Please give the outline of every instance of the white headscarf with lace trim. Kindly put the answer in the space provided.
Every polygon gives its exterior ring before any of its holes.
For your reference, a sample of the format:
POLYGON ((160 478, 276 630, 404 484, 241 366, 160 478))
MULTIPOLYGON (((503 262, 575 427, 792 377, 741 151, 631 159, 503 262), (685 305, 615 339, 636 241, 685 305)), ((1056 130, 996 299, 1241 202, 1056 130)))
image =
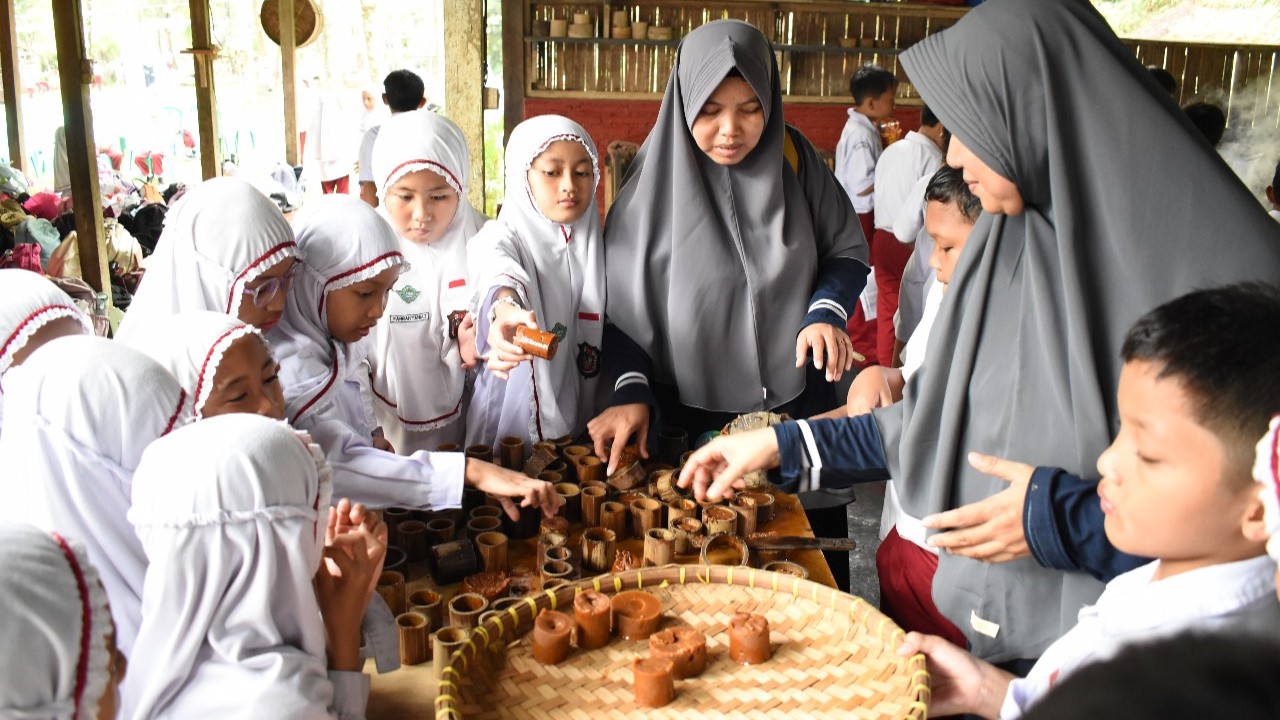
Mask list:
POLYGON ((296 425, 306 417, 326 409, 340 385, 364 358, 367 351, 367 341, 343 344, 329 335, 327 301, 330 293, 374 277, 388 268, 403 266, 406 262, 395 233, 373 208, 354 196, 331 194, 310 202, 294 222, 301 266, 291 286, 282 321, 268 335, 282 365, 281 380, 284 386, 287 420, 296 425))
POLYGON ((324 626, 311 582, 321 562, 330 496, 329 470, 318 447, 285 423, 250 414, 228 414, 187 426, 148 447, 135 476, 134 505, 129 515, 146 552, 149 565, 143 597, 143 622, 124 688, 123 718, 257 717, 328 718, 334 691, 327 675, 324 626))
POLYGON ((148 262, 146 275, 116 333, 117 339, 127 339, 143 321, 191 310, 212 310, 237 316, 245 285, 284 260, 297 254, 293 232, 277 205, 249 183, 236 178, 213 178, 189 189, 166 215, 164 229, 148 262))
POLYGON ((493 293, 499 286, 514 289, 525 308, 535 312, 540 328, 560 335, 560 349, 552 361, 537 359, 514 368, 505 384, 486 372, 481 376, 469 410, 468 441, 492 444, 503 434, 523 435, 533 442, 582 431, 593 410, 596 379, 600 370, 606 285, 603 241, 594 192, 599 180, 598 154, 593 140, 580 125, 562 116, 548 115, 527 119, 514 129, 506 150, 506 202, 497 219, 487 224, 470 243, 468 262, 477 294, 471 310, 478 323, 477 343, 481 354, 487 353, 487 318, 493 293), (580 218, 569 226, 552 221, 540 211, 527 176, 534 160, 553 143, 565 140, 581 143, 592 161, 593 177, 588 206, 580 218))
POLYGON ((97 718, 98 704, 109 682, 111 657, 106 638, 111 629, 111 612, 98 574, 81 543, 25 524, 0 524, 0 587, 0 597, 5 598, 5 609, 0 614, 0 646, 7 650, 0 654, 0 718, 55 720, 90 720, 97 718))
POLYGON ((6 399, 9 421, 0 437, 0 463, 5 477, 22 480, 9 483, 8 501, 36 526, 82 540, 98 570, 110 601, 117 628, 117 644, 126 655, 130 655, 141 619, 141 598, 146 559, 135 533, 126 518, 131 502, 133 475, 146 446, 178 425, 190 412, 186 396, 172 376, 150 357, 121 343, 94 336, 59 337, 35 351, 26 363, 10 372, 12 387, 6 399))
POLYGON ((211 393, 218 368, 224 354, 240 338, 251 336, 268 346, 259 328, 244 323, 232 316, 212 311, 182 312, 166 318, 158 318, 137 330, 128 343, 155 359, 169 371, 192 400, 193 419, 201 419, 203 408, 211 393))

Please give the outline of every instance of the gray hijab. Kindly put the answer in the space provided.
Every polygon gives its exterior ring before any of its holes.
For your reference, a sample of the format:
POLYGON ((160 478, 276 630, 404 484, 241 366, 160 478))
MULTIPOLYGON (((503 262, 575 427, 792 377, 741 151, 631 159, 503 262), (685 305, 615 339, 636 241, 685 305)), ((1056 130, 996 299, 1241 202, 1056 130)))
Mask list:
MULTIPOLYGON (((969 468, 964 455, 973 450, 1095 477, 1095 462, 1118 428, 1116 397, 1122 336, 1141 313, 1194 289, 1247 280, 1280 280, 1280 230, 1089 4, 1080 0, 990 0, 952 27, 913 46, 902 57, 903 66, 932 110, 981 160, 1019 187, 1027 207, 1020 216, 981 216, 970 236, 932 333, 924 366, 905 390, 903 402, 875 412, 893 477, 904 479, 899 491, 905 508, 916 517, 980 500, 1006 486, 969 468)), ((1101 590, 1089 577, 1043 569, 1029 559, 990 566, 943 553, 933 587, 938 607, 970 636, 975 654, 988 659, 1032 658, 1076 622, 1077 611, 1101 590), (973 615, 1001 626, 995 637, 974 631, 973 615)))
MULTIPOLYGON (((784 122, 778 72, 771 43, 754 27, 741 21, 725 20, 704 24, 683 39, 654 128, 633 161, 626 183, 610 209, 605 228, 609 318, 651 355, 657 379, 677 384, 681 402, 708 410, 738 412, 772 408, 798 396, 805 387, 805 370, 795 368, 794 342, 806 313, 820 262, 833 257, 853 257, 866 263, 866 249, 856 222, 841 223, 839 203, 827 203, 825 217, 815 216, 803 189, 811 181, 797 177, 784 161, 784 122), (766 123, 759 145, 735 167, 718 166, 699 149, 690 132, 698 111, 734 67, 761 99, 766 123)), ((807 143, 797 142, 801 175, 829 173, 807 143)))

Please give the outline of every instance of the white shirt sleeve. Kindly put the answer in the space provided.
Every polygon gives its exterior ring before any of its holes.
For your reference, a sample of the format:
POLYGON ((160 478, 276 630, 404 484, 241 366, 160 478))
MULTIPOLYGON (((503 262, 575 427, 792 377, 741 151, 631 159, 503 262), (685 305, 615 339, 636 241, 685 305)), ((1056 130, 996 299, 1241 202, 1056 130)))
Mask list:
POLYGON ((361 142, 358 158, 359 172, 358 178, 361 183, 367 182, 376 183, 373 172, 372 163, 372 155, 374 146, 379 130, 380 126, 375 126, 366 132, 361 142))
POLYGON ((862 195, 866 190, 873 185, 876 161, 876 154, 869 137, 855 128, 847 128, 837 147, 835 174, 838 181, 850 198, 856 212, 863 214, 873 209, 873 198, 872 194, 862 195))
POLYGON ((370 683, 369 677, 362 672, 350 671, 328 671, 328 677, 334 688, 333 705, 330 709, 339 720, 364 720, 366 716, 367 705, 370 683))

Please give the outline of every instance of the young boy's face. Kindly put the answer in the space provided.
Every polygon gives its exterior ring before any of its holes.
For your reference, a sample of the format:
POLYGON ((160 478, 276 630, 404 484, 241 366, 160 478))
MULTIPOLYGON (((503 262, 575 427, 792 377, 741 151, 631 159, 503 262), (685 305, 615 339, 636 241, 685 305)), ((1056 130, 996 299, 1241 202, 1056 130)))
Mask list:
POLYGON ((1015 184, 1002 176, 976 156, 954 133, 950 141, 946 158, 947 165, 963 170, 963 177, 972 193, 978 197, 985 211, 994 214, 1017 215, 1024 210, 1024 200, 1015 184))
POLYGON ((765 117, 761 101, 749 84, 742 77, 726 77, 699 110, 691 129, 691 133, 698 147, 715 163, 726 166, 738 165, 758 144, 765 128, 765 117))
POLYGON ((460 204, 459 195, 443 176, 433 171, 424 169, 407 174, 395 182, 385 193, 384 205, 395 229, 401 237, 418 244, 430 244, 440 239, 452 223, 460 204))
POLYGON ((240 337, 226 349, 213 377, 210 394, 201 410, 201 418, 208 418, 231 413, 250 413, 281 420, 285 419, 285 407, 283 391, 278 375, 280 367, 260 337, 253 334, 240 337))
POLYGON ((1214 432, 1199 424, 1190 398, 1176 377, 1159 378, 1162 365, 1135 359, 1125 364, 1119 378, 1118 401, 1121 425, 1117 437, 1096 463, 1102 478, 1098 488, 1108 538, 1120 551, 1162 560, 1156 580, 1201 567, 1253 557, 1264 551, 1261 543, 1244 536, 1244 525, 1250 514, 1261 514, 1255 484, 1233 476, 1225 445, 1214 432))
POLYGON ((873 122, 879 122, 889 119, 892 115, 896 106, 896 88, 890 88, 879 95, 864 99, 862 104, 857 108, 873 122))
POLYGON ((384 270, 372 278, 329 292, 327 299, 328 329, 331 336, 339 342, 353 343, 368 335, 384 312, 388 296, 403 267, 395 266, 384 270))
POLYGON ((528 172, 528 181, 535 203, 544 216, 553 222, 564 224, 571 224, 583 216, 590 205, 594 179, 594 169, 590 155, 581 143, 571 140, 561 140, 552 143, 534 159, 528 172))
POLYGON ((245 285, 245 293, 242 297, 236 315, 240 321, 254 326, 265 332, 273 328, 282 317, 296 259, 291 257, 279 262, 245 285), (258 291, 255 300, 254 291, 258 291))
POLYGON ((928 265, 935 271, 937 280, 945 285, 949 282, 962 250, 973 226, 955 204, 929 200, 926 207, 925 228, 934 241, 934 248, 928 260, 928 265))

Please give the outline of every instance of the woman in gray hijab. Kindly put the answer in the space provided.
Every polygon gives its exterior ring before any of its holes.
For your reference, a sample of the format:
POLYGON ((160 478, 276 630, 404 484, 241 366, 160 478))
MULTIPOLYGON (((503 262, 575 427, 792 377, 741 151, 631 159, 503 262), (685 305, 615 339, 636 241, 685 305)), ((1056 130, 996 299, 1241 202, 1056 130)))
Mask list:
POLYGON ((824 411, 837 404, 832 382, 851 367, 853 356, 845 325, 868 275, 866 243, 850 203, 809 141, 784 122, 777 66, 771 44, 757 28, 737 20, 707 22, 683 39, 655 126, 636 157, 606 220, 607 318, 639 346, 629 353, 607 346, 605 354, 616 381, 613 407, 588 426, 599 450, 612 438, 644 433, 652 397, 645 391, 651 380, 665 423, 697 432, 717 428, 738 413, 763 410, 788 411, 800 417, 824 411), (800 368, 811 350, 813 370, 800 368))
MULTIPOLYGON (((961 167, 986 210, 972 231, 933 328, 924 365, 907 386, 902 402, 850 420, 779 426, 780 431, 704 449, 685 478, 718 495, 746 470, 779 462, 783 468, 876 468, 899 480, 903 508, 920 518, 996 495, 1008 486, 965 462, 969 451, 1059 468, 1086 478, 1118 429, 1116 394, 1123 334, 1139 315, 1190 290, 1249 280, 1280 280, 1280 230, 1086 0, 989 0, 942 33, 927 38, 902 54, 902 63, 923 98, 954 135, 947 162, 961 167)), ((994 565, 943 552, 932 587, 937 607, 965 632, 974 655, 993 662, 1034 658, 1075 622, 1080 607, 1096 599, 1102 585, 1084 573, 1049 570, 1026 557, 994 565)), ((1027 497, 1045 491, 1032 483, 1027 497)))

